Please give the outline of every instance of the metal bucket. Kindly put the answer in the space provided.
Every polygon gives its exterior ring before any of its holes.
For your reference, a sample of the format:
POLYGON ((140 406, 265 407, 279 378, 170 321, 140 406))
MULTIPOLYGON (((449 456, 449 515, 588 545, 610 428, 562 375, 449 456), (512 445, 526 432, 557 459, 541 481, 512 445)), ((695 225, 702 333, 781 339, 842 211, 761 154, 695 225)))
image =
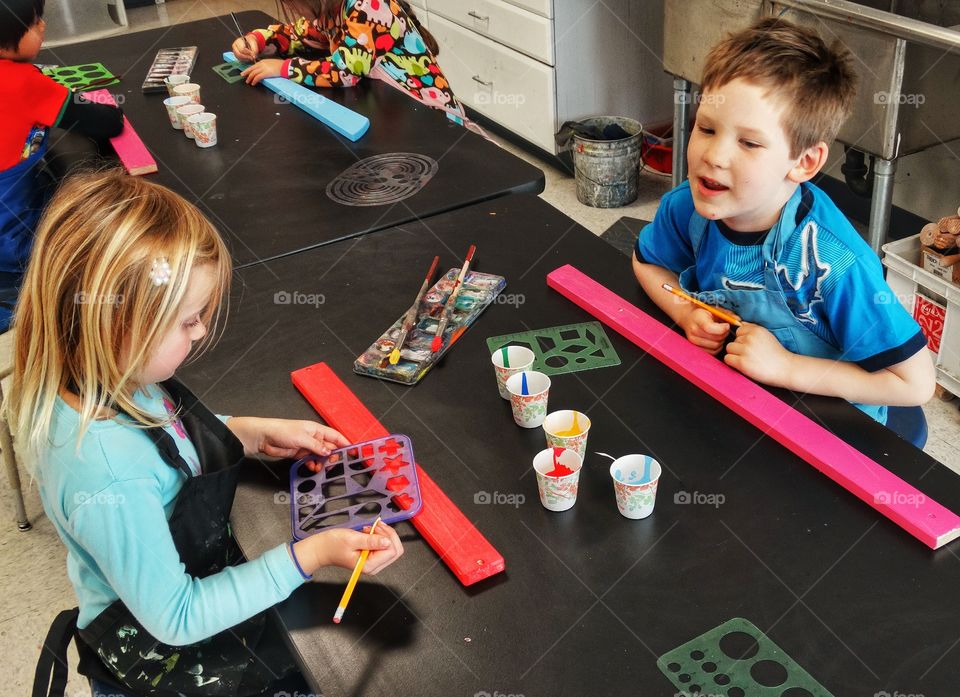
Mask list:
POLYGON ((581 121, 581 125, 598 128, 601 132, 608 125, 617 124, 630 136, 616 140, 594 140, 575 135, 573 153, 578 200, 585 205, 601 208, 612 208, 626 205, 637 199, 642 136, 642 126, 638 121, 623 117, 601 116, 581 121))

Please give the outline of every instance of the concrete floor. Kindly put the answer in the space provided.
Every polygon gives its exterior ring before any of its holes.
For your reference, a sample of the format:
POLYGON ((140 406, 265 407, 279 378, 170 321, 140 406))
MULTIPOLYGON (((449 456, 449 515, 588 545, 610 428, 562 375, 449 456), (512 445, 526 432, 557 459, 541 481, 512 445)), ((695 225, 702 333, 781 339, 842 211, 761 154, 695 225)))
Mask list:
MULTIPOLYGON (((0 525, 0 658, 10 694, 28 694, 32 682, 35 663, 50 622, 57 612, 75 606, 76 600, 65 570, 65 550, 51 524, 43 514, 36 488, 23 472, 27 510, 34 527, 29 533, 19 533, 7 514, 0 525)), ((606 210, 587 207, 577 202, 574 179, 540 159, 499 138, 495 138, 507 149, 544 170, 546 174, 546 189, 541 197, 597 235, 624 216, 651 220, 661 197, 670 187, 669 177, 647 172, 642 175, 639 198, 634 204, 623 208, 606 210)), ((276 12, 274 0, 175 0, 165 4, 127 10, 130 30, 142 30, 249 9, 260 9, 273 16, 276 12)), ((926 452, 960 474, 960 415, 957 401, 947 403, 934 399, 925 408, 930 430, 926 452)), ((75 673, 76 655, 71 645, 71 674, 66 695, 73 697, 86 697, 90 692, 85 681, 75 673)), ((0 511, 13 511, 13 501, 8 487, 0 487, 0 511)), ((47 33, 55 33, 57 28, 50 26, 47 33)), ((48 8, 59 1, 48 0, 48 8)), ((148 50, 152 57, 155 47, 148 50)))

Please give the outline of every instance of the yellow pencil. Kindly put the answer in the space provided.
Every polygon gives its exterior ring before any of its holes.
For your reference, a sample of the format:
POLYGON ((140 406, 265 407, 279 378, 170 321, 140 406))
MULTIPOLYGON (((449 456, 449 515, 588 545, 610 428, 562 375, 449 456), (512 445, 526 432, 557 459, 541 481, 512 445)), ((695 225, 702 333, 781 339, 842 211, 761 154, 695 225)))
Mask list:
POLYGON ((689 295, 683 291, 673 287, 671 284, 663 283, 662 288, 687 301, 710 312, 713 316, 722 321, 738 327, 742 324, 740 320, 725 311, 705 303, 689 295))
MULTIPOLYGON (((346 608, 371 550, 362 550, 355 566, 333 618, 334 623, 340 623, 345 612, 346 608)), ((369 534, 372 535, 382 518, 378 517, 372 525, 369 534)))

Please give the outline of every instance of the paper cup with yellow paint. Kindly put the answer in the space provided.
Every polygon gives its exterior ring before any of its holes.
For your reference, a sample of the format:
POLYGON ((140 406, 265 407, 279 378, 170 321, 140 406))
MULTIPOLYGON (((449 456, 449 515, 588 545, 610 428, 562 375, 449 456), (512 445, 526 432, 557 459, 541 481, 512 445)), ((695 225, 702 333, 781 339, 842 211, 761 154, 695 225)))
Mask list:
POLYGON ((585 459, 588 433, 592 422, 584 413, 573 410, 559 410, 546 415, 543 425, 547 446, 572 449, 583 459, 585 459))

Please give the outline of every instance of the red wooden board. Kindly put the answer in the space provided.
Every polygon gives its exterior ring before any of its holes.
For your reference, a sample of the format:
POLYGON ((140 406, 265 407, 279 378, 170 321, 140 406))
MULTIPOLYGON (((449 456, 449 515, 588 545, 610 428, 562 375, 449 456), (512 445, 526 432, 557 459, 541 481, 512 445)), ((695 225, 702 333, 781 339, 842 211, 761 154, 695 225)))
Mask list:
MULTIPOLYGON (((158 168, 155 161, 133 128, 126 116, 124 116, 124 128, 118 136, 110 139, 113 147, 128 173, 135 176, 157 172, 158 168)), ((107 89, 101 89, 83 93, 84 99, 96 103, 116 106, 115 100, 107 89)))
MULTIPOLYGON (((417 463, 417 472, 423 505, 420 513, 411 519, 418 530, 465 587, 505 570, 504 559, 417 463)), ((342 433, 353 443, 389 435, 387 430, 325 363, 319 363, 291 372, 292 382, 328 424, 342 433)))
POLYGON ((547 284, 690 381, 923 542, 934 550, 960 536, 960 517, 910 485, 821 426, 797 411, 753 381, 728 366, 570 265, 565 265, 547 275, 547 284))

